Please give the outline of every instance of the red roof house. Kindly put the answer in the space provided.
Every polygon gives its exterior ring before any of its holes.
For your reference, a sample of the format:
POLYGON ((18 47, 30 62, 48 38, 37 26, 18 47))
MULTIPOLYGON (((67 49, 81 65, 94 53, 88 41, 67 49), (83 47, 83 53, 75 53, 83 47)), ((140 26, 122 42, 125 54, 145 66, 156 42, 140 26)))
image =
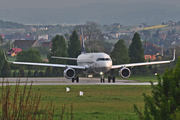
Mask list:
POLYGON ((8 51, 8 55, 14 57, 15 55, 16 57, 18 53, 22 51, 22 49, 20 48, 13 48, 8 51))

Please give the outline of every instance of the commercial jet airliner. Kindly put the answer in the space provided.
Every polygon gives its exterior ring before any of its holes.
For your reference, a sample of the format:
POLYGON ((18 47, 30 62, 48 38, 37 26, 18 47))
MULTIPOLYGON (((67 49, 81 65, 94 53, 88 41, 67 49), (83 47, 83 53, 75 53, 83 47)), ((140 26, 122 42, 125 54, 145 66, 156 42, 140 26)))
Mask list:
MULTIPOLYGON (((104 73, 109 72, 107 71, 112 71, 115 69, 121 69, 119 70, 119 74, 122 78, 126 78, 130 77, 131 73, 130 69, 127 68, 130 67, 147 65, 161 64, 165 63, 169 63, 175 60, 175 49, 174 52, 173 59, 171 60, 163 61, 151 62, 133 63, 126 64, 114 65, 112 64, 112 60, 108 54, 104 53, 87 53, 85 52, 85 48, 83 36, 83 31, 82 34, 82 40, 81 49, 81 53, 77 58, 61 57, 52 56, 52 58, 65 59, 71 60, 75 60, 77 61, 77 65, 73 65, 55 64, 38 63, 24 62, 20 62, 8 61, 6 58, 7 62, 9 62, 15 64, 29 65, 38 66, 43 66, 60 67, 65 68, 64 72, 64 76, 68 79, 71 79, 73 83, 76 79, 76 82, 79 82, 79 78, 77 75, 77 71, 81 70, 83 73, 88 74, 97 74, 101 75, 101 76, 100 82, 105 82, 104 77, 104 73)), ((108 82, 110 83, 112 79, 113 84, 114 82, 115 84, 115 75, 114 77, 112 73, 108 78, 108 82)))

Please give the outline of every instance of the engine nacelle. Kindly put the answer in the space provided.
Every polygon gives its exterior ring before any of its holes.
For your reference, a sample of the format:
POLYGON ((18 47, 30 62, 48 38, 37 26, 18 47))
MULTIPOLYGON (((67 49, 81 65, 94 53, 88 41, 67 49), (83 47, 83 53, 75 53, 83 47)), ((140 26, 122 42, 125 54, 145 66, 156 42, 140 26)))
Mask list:
POLYGON ((74 69, 70 68, 68 68, 64 70, 64 75, 67 79, 71 79, 75 77, 75 73, 76 74, 74 69))
POLYGON ((124 67, 121 69, 120 68, 119 75, 123 78, 129 78, 131 74, 131 72, 128 68, 124 67))

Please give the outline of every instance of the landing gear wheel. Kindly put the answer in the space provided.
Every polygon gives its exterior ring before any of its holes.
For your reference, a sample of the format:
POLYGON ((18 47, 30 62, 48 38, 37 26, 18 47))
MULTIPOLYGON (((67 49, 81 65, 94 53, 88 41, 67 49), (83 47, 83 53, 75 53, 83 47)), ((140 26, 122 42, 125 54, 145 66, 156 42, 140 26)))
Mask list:
POLYGON ((110 83, 111 79, 110 75, 108 78, 108 83, 110 83))
POLYGON ((72 82, 74 82, 74 78, 72 78, 72 82))
POLYGON ((113 75, 112 80, 114 84, 115 82, 115 77, 113 75))
POLYGON ((104 78, 102 79, 103 83, 105 83, 105 79, 104 78))
POLYGON ((79 77, 77 77, 76 80, 77 84, 79 81, 79 77))

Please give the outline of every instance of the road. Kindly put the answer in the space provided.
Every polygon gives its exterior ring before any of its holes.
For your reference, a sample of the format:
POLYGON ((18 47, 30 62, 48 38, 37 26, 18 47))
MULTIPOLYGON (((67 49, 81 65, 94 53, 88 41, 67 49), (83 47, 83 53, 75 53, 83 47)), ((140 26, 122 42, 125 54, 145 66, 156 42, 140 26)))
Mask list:
MULTIPOLYGON (((71 81, 71 79, 67 79, 62 77, 56 78, 5 78, 4 81, 6 81, 8 80, 10 86, 11 85, 16 85, 16 81, 20 80, 20 85, 25 85, 27 79, 28 81, 27 85, 30 85, 31 83, 31 81, 33 81, 33 85, 150 85, 150 83, 148 82, 143 82, 141 83, 134 80, 122 80, 118 79, 117 78, 116 83, 107 83, 107 79, 106 78, 105 83, 100 83, 100 79, 98 78, 81 78, 79 79, 79 83, 74 82, 73 84, 71 81)), ((2 82, 3 80, 3 78, 0 78, 0 82, 2 82)), ((154 82, 154 84, 157 84, 157 82, 154 82)))

